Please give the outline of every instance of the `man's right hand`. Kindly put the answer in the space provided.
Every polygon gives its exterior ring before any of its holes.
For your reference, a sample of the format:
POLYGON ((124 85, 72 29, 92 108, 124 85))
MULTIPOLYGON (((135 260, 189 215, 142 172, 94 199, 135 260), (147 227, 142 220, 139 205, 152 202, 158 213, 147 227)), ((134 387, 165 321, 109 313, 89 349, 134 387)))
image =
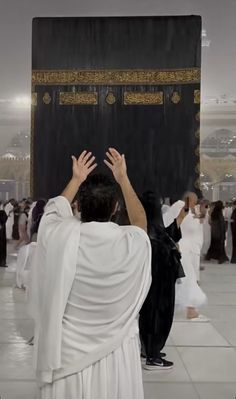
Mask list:
POLYGON ((109 149, 106 153, 106 155, 109 160, 104 160, 104 162, 109 168, 112 172, 114 177, 118 184, 121 184, 123 180, 127 177, 127 170, 125 158, 124 154, 121 155, 118 151, 113 148, 109 148, 109 149))
POLYGON ((91 152, 83 151, 77 160, 75 156, 72 156, 72 160, 73 164, 72 168, 73 176, 74 179, 77 179, 80 184, 84 182, 89 174, 96 168, 97 164, 95 163, 94 162, 95 158, 92 154, 91 152))

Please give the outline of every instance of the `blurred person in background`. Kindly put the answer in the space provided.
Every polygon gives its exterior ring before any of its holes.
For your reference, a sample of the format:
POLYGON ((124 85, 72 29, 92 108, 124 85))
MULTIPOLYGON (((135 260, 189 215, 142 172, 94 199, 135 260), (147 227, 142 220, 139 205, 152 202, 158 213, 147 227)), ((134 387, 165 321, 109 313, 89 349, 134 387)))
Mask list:
POLYGON ((19 239, 16 245, 16 249, 20 247, 20 246, 28 243, 30 238, 29 237, 27 233, 27 229, 28 213, 30 209, 29 205, 27 204, 26 204, 25 200, 22 200, 20 203, 20 209, 21 209, 19 218, 18 227, 19 235, 19 239))
POLYGON ((14 206, 16 201, 12 198, 6 203, 4 209, 6 213, 7 217, 6 228, 6 234, 7 240, 11 240, 12 238, 12 234, 14 219, 14 206))
POLYGON ((14 211, 13 209, 14 217, 14 221, 13 225, 12 236, 13 240, 19 241, 19 231, 18 227, 20 214, 21 210, 18 202, 16 201, 14 205, 14 211))
POLYGON ((7 267, 6 263, 7 253, 7 244, 6 229, 7 215, 5 211, 4 210, 0 210, 0 267, 7 267))
POLYGON ((209 321, 205 316, 199 314, 198 308, 206 303, 207 299, 205 294, 198 284, 200 264, 200 255, 203 242, 203 226, 201 218, 196 214, 195 209, 198 199, 196 194, 192 192, 187 192, 184 197, 185 203, 185 207, 184 212, 188 214, 183 219, 180 226, 182 237, 179 242, 179 248, 182 256, 181 260, 186 278, 180 279, 179 284, 176 285, 176 304, 178 307, 186 309, 186 316, 188 320, 195 321, 209 321))
POLYGON ((223 210, 223 215, 225 220, 226 228, 226 237, 225 248, 226 254, 230 259, 231 257, 233 248, 232 247, 232 235, 231 222, 231 218, 233 210, 233 204, 230 202, 226 202, 225 207, 223 210))
POLYGON ((223 214, 223 201, 216 201, 213 206, 210 218, 211 232, 211 242, 210 247, 205 258, 207 260, 212 260, 210 259, 218 260, 218 263, 221 264, 229 260, 226 254, 225 249, 226 227, 225 220, 223 214))
POLYGON ((232 252, 231 263, 236 263, 236 200, 235 202, 234 200, 232 209, 233 209, 231 217, 231 222, 232 240, 232 252))
POLYGON ((31 241, 37 241, 37 235, 40 222, 43 215, 45 206, 46 204, 46 200, 44 199, 39 199, 36 203, 32 211, 31 227, 30 232, 30 237, 31 241))

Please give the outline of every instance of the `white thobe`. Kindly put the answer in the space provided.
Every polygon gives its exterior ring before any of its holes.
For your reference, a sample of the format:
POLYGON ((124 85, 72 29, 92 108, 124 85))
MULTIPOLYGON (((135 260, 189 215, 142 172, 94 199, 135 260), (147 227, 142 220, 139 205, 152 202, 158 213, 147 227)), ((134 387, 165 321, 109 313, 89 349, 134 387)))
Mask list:
POLYGON ((14 214, 13 210, 14 208, 13 206, 10 202, 6 204, 5 209, 4 209, 8 217, 7 221, 6 222, 6 236, 8 240, 12 239, 12 233, 14 221, 14 214))
POLYGON ((190 211, 181 224, 181 231, 182 237, 179 243, 179 248, 182 256, 181 261, 185 274, 185 278, 181 279, 181 284, 176 284, 176 304, 182 307, 201 307, 206 301, 206 296, 197 283, 199 279, 200 254, 203 242, 203 227, 199 219, 194 216, 191 211, 190 211))
POLYGON ((166 228, 170 226, 179 215, 181 211, 185 205, 185 202, 181 200, 178 200, 178 201, 171 205, 172 206, 163 205, 162 208, 162 214, 164 226, 166 228))
POLYGON ((35 348, 37 376, 41 385, 40 394, 41 399, 92 399, 96 398, 109 399, 142 399, 143 395, 137 317, 150 287, 151 279, 151 251, 149 239, 144 231, 134 226, 121 227, 113 223, 81 223, 73 216, 68 202, 63 196, 49 201, 40 225, 35 259, 33 283, 33 294, 36 293, 35 303, 36 309, 36 327, 35 348))
POLYGON ((25 245, 20 248, 18 253, 16 265, 16 286, 19 288, 26 288, 28 287, 28 283, 29 275, 33 259, 34 252, 36 247, 36 242, 32 242, 29 244, 25 245))
POLYGON ((226 208, 225 209, 224 216, 225 220, 227 223, 226 240, 225 244, 225 248, 227 256, 231 259, 232 253, 232 235, 231 222, 231 218, 233 210, 233 208, 232 207, 228 207, 226 208))
POLYGON ((32 216, 33 210, 37 203, 37 201, 36 201, 32 203, 30 207, 29 214, 28 212, 27 227, 27 234, 30 239, 31 236, 31 232, 32 220, 32 216))

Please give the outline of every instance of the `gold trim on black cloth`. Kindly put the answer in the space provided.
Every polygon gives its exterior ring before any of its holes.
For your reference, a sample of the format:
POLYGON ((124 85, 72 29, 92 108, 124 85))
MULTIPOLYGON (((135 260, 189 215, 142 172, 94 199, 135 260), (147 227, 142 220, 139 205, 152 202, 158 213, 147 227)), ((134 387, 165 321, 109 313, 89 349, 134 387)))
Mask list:
MULTIPOLYGON (((34 195, 34 154, 33 149, 34 151, 34 132, 35 114, 35 107, 32 103, 31 108, 31 126, 30 145, 30 194, 32 198, 34 195)), ((38 94, 34 92, 35 88, 36 87, 32 86, 32 94, 38 94)))
POLYGON ((43 98, 43 102, 47 105, 49 105, 51 102, 51 97, 49 93, 47 92, 45 92, 43 98))
POLYGON ((200 121, 200 112, 199 110, 195 116, 196 121, 200 121))
POLYGON ((31 95, 31 105, 33 106, 37 106, 37 92, 32 92, 31 95))
POLYGON ((200 104, 201 100, 200 90, 196 89, 198 90, 194 90, 194 104, 200 104))
POLYGON ((176 91, 175 90, 172 94, 171 98, 171 102, 175 104, 178 104, 180 102, 181 98, 180 94, 176 91))
POLYGON ((140 69, 116 70, 117 69, 106 70, 32 70, 32 84, 35 85, 160 85, 181 84, 200 83, 200 68, 186 68, 184 69, 163 70, 159 69, 140 69))
POLYGON ((113 92, 108 92, 108 94, 107 94, 105 99, 106 101, 109 105, 113 105, 116 101, 116 98, 113 92))
POLYGON ((128 91, 124 92, 124 105, 162 105, 163 103, 163 92, 143 92, 131 91, 128 91))
POLYGON ((59 104, 62 105, 97 105, 98 103, 98 93, 96 92, 60 92, 59 95, 59 104))

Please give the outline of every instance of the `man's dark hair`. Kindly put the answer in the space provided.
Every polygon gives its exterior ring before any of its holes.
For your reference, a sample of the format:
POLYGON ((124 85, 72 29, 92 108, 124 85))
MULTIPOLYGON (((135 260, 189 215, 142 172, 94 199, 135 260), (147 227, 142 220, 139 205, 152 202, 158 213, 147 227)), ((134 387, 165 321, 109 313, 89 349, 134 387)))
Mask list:
POLYGON ((114 210, 118 197, 118 186, 112 179, 105 175, 101 174, 95 174, 88 177, 85 182, 83 182, 79 190, 78 196, 79 206, 81 214, 81 222, 89 222, 93 221, 100 222, 105 222, 109 221, 114 210))

